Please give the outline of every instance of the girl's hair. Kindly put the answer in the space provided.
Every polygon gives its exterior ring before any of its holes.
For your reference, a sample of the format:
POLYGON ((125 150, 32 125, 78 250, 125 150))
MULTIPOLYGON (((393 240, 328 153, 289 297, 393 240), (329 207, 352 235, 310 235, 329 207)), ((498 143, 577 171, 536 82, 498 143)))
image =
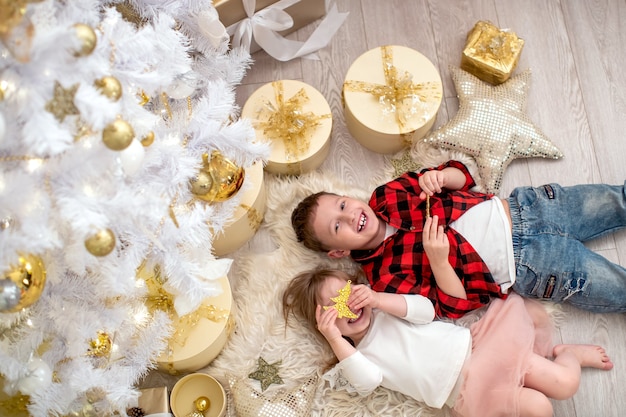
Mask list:
POLYGON ((336 277, 346 281, 351 280, 355 283, 359 282, 360 276, 352 276, 345 272, 337 269, 332 269, 320 268, 299 274, 291 280, 284 292, 282 301, 284 318, 287 325, 290 314, 294 314, 297 318, 304 319, 306 325, 318 335, 325 343, 325 339, 317 329, 317 323, 315 314, 317 305, 320 304, 319 295, 320 289, 327 278, 336 277))
POLYGON ((335 194, 322 191, 308 196, 302 200, 292 212, 291 219, 292 226, 295 232, 298 242, 302 242, 305 247, 314 251, 321 252, 325 252, 329 250, 329 248, 325 248, 315 235, 313 230, 312 223, 313 218, 318 207, 318 202, 320 197, 326 195, 337 195, 335 194))
MULTIPOLYGON (((284 292, 282 301, 285 324, 287 329, 290 314, 293 314, 296 318, 304 320, 305 324, 313 333, 320 342, 324 346, 331 352, 328 343, 324 337, 317 329, 317 322, 315 314, 317 305, 320 304, 319 296, 320 288, 326 280, 331 277, 336 277, 346 281, 351 280, 356 284, 364 281, 363 273, 359 273, 352 275, 337 269, 318 268, 310 271, 304 272, 294 277, 288 285, 284 292)), ((338 362, 336 356, 332 353, 332 359, 329 359, 324 366, 324 371, 328 370, 338 362)), ((350 339, 346 338, 350 343, 354 345, 350 339)))

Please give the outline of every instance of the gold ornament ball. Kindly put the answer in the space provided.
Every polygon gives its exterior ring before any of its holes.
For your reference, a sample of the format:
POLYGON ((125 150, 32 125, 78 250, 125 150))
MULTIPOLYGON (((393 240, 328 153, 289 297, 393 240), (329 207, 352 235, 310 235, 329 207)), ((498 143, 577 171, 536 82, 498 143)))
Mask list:
POLYGON ((201 396, 194 401, 195 406, 198 411, 203 412, 209 409, 210 405, 210 399, 205 396, 201 396))
POLYGON ((122 94, 122 87, 120 82, 115 77, 111 76, 106 76, 102 78, 95 81, 94 84, 102 93, 104 95, 114 101, 118 101, 122 94))
POLYGON ((222 202, 234 196, 239 190, 243 184, 245 176, 245 172, 243 168, 236 165, 231 161, 223 156, 219 151, 213 151, 210 158, 208 154, 203 154, 203 166, 196 176, 190 180, 191 192, 198 198, 204 201, 211 202, 222 202))
POLYGON ((97 41, 97 37, 95 31, 89 25, 78 23, 73 26, 75 30, 76 35, 81 42, 80 49, 75 52, 75 56, 86 56, 92 53, 96 46, 97 41))
POLYGON ((97 338, 90 341, 90 347, 88 353, 89 356, 98 357, 105 357, 109 355, 111 351, 112 346, 112 342, 110 336, 105 332, 98 332, 97 338))
POLYGON ((103 142, 109 149, 119 151, 126 149, 131 143, 135 136, 134 130, 131 125, 122 119, 118 119, 105 127, 102 134, 103 142))
POLYGON ((107 228, 100 230, 85 240, 85 246, 89 253, 95 256, 105 256, 109 254, 115 248, 116 242, 115 233, 114 235, 113 231, 107 228))
POLYGON ((40 298, 44 288, 46 280, 46 271, 42 259, 35 255, 29 254, 27 255, 19 255, 17 265, 11 265, 9 270, 4 272, 3 279, 8 279, 16 284, 20 292, 20 298, 18 303, 12 308, 4 312, 10 313, 19 311, 32 305, 40 298))
POLYGON ((141 144, 145 147, 149 147, 154 141, 155 137, 155 135, 153 131, 149 131, 141 140, 141 144))

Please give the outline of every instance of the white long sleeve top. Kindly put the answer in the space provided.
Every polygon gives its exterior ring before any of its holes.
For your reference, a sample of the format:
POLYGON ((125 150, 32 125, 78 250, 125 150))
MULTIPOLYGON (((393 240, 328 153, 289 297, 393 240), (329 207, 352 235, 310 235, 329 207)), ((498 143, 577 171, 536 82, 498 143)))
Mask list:
POLYGON ((357 392, 366 396, 380 385, 405 394, 432 407, 441 408, 447 401, 458 379, 465 360, 471 347, 471 337, 469 329, 446 322, 434 321, 434 309, 431 301, 419 294, 403 295, 407 304, 407 315, 403 319, 378 310, 373 310, 371 325, 367 333, 356 348, 356 352, 338 363, 335 367, 357 392))

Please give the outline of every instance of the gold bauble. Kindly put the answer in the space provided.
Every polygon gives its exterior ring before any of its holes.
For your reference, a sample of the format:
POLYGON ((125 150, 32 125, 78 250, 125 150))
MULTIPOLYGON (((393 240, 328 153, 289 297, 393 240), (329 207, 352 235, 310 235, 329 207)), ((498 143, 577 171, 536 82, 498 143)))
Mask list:
POLYGON ((3 279, 8 279, 14 282, 20 290, 20 299, 17 305, 6 311, 7 313, 20 311, 21 309, 29 307, 37 301, 42 293, 46 282, 46 273, 42 259, 37 255, 20 255, 18 259, 17 265, 11 265, 10 269, 3 274, 3 279))
POLYGON ((209 154, 203 154, 203 166, 196 176, 190 180, 191 192, 198 198, 204 201, 211 202, 221 202, 230 198, 236 194, 242 186, 245 176, 245 172, 243 168, 236 165, 231 161, 227 159, 218 151, 213 151, 209 160, 209 154))
POLYGON ((84 56, 88 55, 92 53, 96 46, 97 41, 97 37, 95 31, 89 25, 78 23, 73 26, 75 30, 76 35, 81 42, 80 49, 74 53, 75 56, 84 56))
POLYGON ((115 248, 116 242, 115 234, 109 228, 100 230, 85 240, 85 247, 92 255, 97 256, 105 256, 109 254, 115 248))
POLYGON ((154 142, 155 136, 154 132, 152 131, 150 131, 141 139, 141 143, 144 147, 148 147, 154 142))
POLYGON ((106 76, 100 79, 99 79, 94 82, 95 86, 107 97, 115 101, 119 100, 122 94, 122 87, 120 82, 115 77, 111 76, 106 76))
POLYGON ((110 354, 112 346, 112 342, 110 336, 105 332, 99 331, 96 339, 92 339, 90 342, 90 347, 87 353, 88 356, 97 357, 106 357, 110 354))
POLYGON ((104 144, 110 149, 118 151, 126 149, 131 143, 135 135, 134 130, 131 125, 122 119, 117 119, 105 127, 102 134, 104 144))
POLYGON ((194 401, 194 403, 195 407, 198 411, 203 412, 209 409, 210 405, 210 400, 206 396, 202 396, 198 398, 194 401))

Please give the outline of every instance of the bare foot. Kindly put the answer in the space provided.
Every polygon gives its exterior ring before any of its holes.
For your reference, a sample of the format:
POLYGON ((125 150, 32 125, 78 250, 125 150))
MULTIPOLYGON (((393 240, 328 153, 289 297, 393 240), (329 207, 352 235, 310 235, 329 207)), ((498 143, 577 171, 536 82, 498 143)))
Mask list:
POLYGON ((553 352, 554 358, 565 352, 570 352, 575 355, 582 367, 589 367, 606 370, 612 369, 614 365, 602 347, 597 345, 575 344, 559 344, 554 347, 553 352))

